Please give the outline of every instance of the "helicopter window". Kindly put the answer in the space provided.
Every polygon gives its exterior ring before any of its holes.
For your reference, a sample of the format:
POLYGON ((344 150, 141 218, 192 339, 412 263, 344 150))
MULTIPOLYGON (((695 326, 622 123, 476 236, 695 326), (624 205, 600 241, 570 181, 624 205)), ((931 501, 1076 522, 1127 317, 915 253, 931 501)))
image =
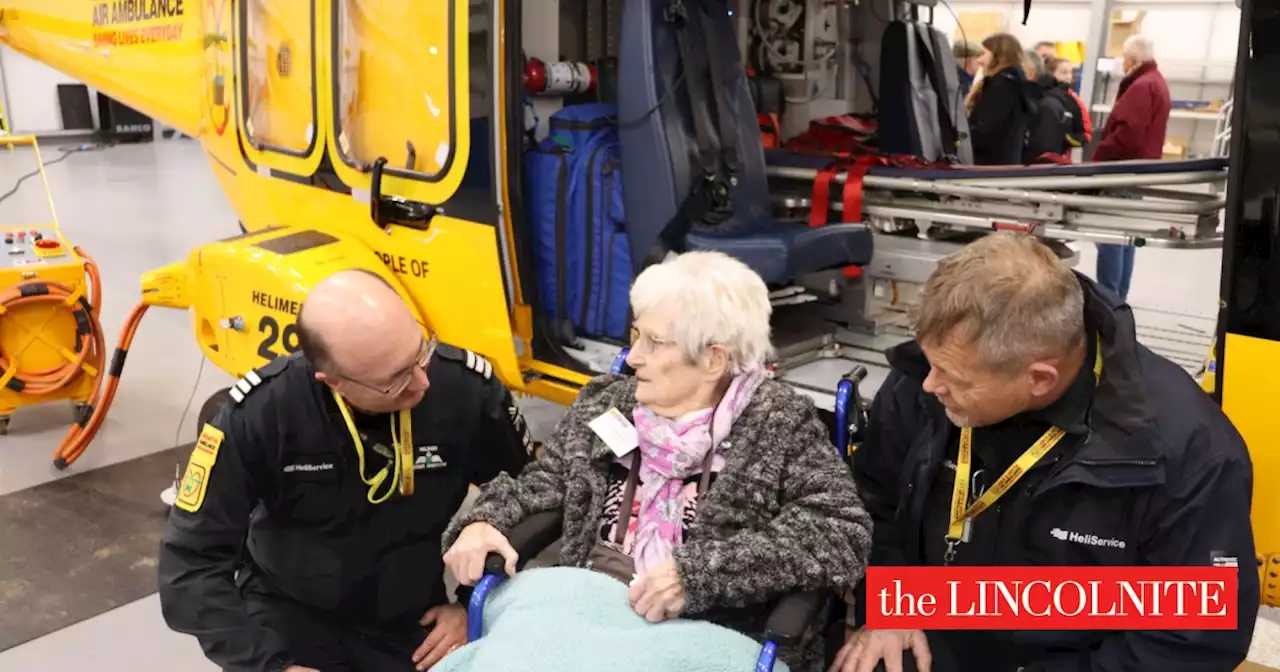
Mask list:
POLYGON ((245 4, 244 25, 245 114, 244 126, 249 142, 259 148, 299 156, 309 154, 315 139, 315 106, 313 72, 313 3, 293 0, 250 0, 245 4))
POLYGON ((467 39, 455 39, 456 21, 466 25, 466 16, 456 17, 458 3, 451 0, 424 3, 420 0, 336 0, 335 70, 336 139, 343 161, 352 166, 370 165, 381 156, 387 158, 387 167, 406 177, 433 181, 447 174, 455 156, 455 116, 466 121, 469 102, 455 97, 454 62, 466 62, 467 39))

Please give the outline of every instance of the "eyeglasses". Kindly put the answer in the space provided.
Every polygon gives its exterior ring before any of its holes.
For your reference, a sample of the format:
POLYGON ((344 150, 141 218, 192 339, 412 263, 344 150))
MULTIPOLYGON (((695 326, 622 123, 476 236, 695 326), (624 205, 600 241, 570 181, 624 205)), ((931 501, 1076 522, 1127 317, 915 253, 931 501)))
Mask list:
POLYGON ((396 377, 396 382, 389 386, 384 387, 376 386, 353 379, 348 379, 349 382, 382 395, 390 397, 396 397, 403 393, 412 382, 415 370, 420 369, 425 369, 429 363, 439 343, 438 337, 434 333, 428 338, 424 338, 413 366, 396 377))
POLYGON ((643 334, 637 329, 633 327, 630 332, 631 351, 637 351, 642 344, 646 348, 648 352, 655 352, 662 348, 672 345, 674 341, 660 339, 648 334, 643 334))

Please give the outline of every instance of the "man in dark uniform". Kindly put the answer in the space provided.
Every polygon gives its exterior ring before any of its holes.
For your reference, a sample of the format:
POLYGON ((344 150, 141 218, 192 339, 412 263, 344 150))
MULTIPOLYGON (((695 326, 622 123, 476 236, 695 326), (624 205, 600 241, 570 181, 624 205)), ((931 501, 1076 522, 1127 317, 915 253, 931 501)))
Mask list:
POLYGON ((504 471, 516 475, 526 463, 532 446, 522 415, 486 360, 428 337, 396 292, 376 275, 345 270, 316 284, 298 315, 302 353, 277 359, 242 379, 231 391, 231 400, 202 431, 164 532, 159 559, 160 594, 164 616, 171 629, 197 636, 209 660, 233 672, 389 672, 429 668, 465 641, 465 606, 449 601, 443 579, 441 536, 473 483, 483 483, 504 471))
MULTIPOLYGON (((1238 566, 1238 630, 1225 631, 1001 631, 995 632, 858 630, 849 637, 832 669, 842 672, 871 672, 880 661, 889 672, 900 672, 906 655, 923 671, 1052 672, 1131 670, 1232 670, 1247 656, 1260 597, 1250 517, 1252 466, 1243 440, 1221 410, 1180 367, 1137 343, 1132 308, 1060 262, 1051 250, 1026 234, 990 234, 941 262, 924 288, 917 319, 917 338, 887 353, 893 370, 872 403, 865 440, 854 454, 856 481, 875 523, 871 565, 1064 566, 1238 566), (1011 483, 1000 478, 1016 465, 1025 468, 1011 483)), ((856 607, 864 621, 866 596, 858 594, 856 607)))

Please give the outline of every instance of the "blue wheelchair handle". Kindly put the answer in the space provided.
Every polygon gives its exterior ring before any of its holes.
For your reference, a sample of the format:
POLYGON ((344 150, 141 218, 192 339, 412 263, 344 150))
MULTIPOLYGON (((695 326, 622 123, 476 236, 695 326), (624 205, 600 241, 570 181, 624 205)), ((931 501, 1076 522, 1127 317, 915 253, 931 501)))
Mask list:
POLYGON ((772 672, 777 658, 777 644, 771 641, 766 641, 758 658, 755 670, 758 672, 772 672))
POLYGON ((615 358, 611 368, 610 373, 616 375, 624 373, 626 369, 626 359, 629 353, 629 347, 623 347, 615 358))
POLYGON ((486 574, 476 585, 471 595, 468 606, 467 640, 469 643, 480 639, 483 633, 483 608, 488 595, 502 580, 506 578, 505 574, 486 574))
POLYGON ((836 393, 834 409, 836 428, 836 448, 838 456, 842 461, 846 459, 849 445, 849 406, 853 399, 854 384, 851 380, 843 379, 838 384, 836 393))
POLYGON ((484 575, 474 588, 468 604, 468 615, 467 634, 468 642, 473 642, 480 638, 483 632, 483 607, 490 592, 507 577, 505 566, 505 559, 497 553, 489 553, 486 557, 484 568, 484 575))

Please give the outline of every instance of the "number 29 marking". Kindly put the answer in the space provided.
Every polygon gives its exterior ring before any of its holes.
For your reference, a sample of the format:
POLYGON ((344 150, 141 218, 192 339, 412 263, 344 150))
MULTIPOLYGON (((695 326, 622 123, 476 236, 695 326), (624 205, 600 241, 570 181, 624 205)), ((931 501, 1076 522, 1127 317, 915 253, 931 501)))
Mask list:
POLYGON ((300 348, 298 327, 295 323, 288 323, 282 328, 275 318, 269 315, 264 315, 258 325, 258 332, 266 335, 258 346, 257 355, 269 361, 280 355, 272 349, 278 340, 287 355, 295 352, 300 348))

